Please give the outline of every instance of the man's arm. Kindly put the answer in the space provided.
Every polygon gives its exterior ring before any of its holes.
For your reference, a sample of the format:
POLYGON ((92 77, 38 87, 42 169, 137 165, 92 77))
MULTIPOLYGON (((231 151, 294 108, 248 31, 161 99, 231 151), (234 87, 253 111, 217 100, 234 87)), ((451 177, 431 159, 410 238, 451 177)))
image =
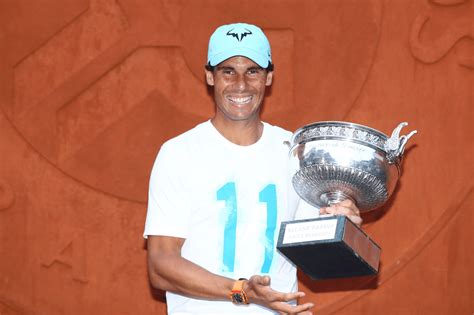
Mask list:
MULTIPOLYGON (((214 274, 182 257, 181 254, 181 249, 185 240, 181 238, 162 236, 148 236, 148 261, 149 275, 151 283, 154 288, 160 289, 196 298, 202 298, 220 300, 227 300, 231 303, 228 295, 232 288, 235 280, 214 274)), ((273 290, 270 286, 270 277, 255 275, 245 282, 243 288, 246 293, 250 303, 255 303, 285 314, 311 314, 308 310, 313 307, 313 303, 306 303, 301 305, 293 306, 286 303, 289 301, 304 297, 304 292, 284 293, 273 290)))
POLYGON ((147 242, 149 275, 152 286, 163 290, 197 298, 212 298, 222 300, 228 299, 226 293, 232 290, 233 280, 213 274, 201 267, 181 257, 181 248, 184 242, 182 238, 162 236, 149 236, 147 242))

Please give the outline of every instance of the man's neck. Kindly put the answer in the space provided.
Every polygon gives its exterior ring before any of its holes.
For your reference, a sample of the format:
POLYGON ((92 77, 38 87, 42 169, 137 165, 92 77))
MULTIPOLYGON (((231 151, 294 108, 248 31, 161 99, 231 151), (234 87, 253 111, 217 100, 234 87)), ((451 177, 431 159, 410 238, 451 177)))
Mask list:
POLYGON ((246 146, 251 145, 255 143, 261 138, 263 131, 263 124, 260 120, 250 121, 224 121, 213 118, 212 117, 211 122, 221 135, 231 142, 238 145, 246 146))

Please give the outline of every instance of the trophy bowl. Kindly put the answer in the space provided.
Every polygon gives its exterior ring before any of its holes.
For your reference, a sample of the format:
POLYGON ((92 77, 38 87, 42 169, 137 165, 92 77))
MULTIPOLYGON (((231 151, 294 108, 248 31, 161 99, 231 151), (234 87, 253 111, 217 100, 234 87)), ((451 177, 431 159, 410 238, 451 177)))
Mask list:
POLYGON ((400 130, 408 124, 404 121, 394 129, 390 137, 372 128, 355 123, 334 121, 323 121, 307 125, 297 130, 292 137, 290 145, 290 159, 292 166, 292 179, 294 188, 300 197, 311 205, 318 207, 324 207, 348 199, 352 200, 358 207, 361 212, 366 212, 379 207, 385 203, 393 192, 401 172, 400 165, 406 142, 417 131, 413 131, 407 135, 400 136, 400 130))

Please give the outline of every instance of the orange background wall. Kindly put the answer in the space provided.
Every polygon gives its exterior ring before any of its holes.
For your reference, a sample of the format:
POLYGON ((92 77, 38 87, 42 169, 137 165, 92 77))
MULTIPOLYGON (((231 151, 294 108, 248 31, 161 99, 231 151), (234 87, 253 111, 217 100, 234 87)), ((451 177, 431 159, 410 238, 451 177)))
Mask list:
POLYGON ((344 120, 362 123, 389 134, 399 122, 409 121, 408 130, 419 129, 405 154, 402 177, 391 201, 381 209, 365 216, 365 229, 383 248, 381 271, 378 277, 314 282, 301 275, 301 287, 316 304, 317 314, 473 314, 473 173, 474 1, 452 0, 261 0, 255 1, 181 0, 0 0, 0 314, 164 314, 163 293, 151 290, 147 281, 145 243, 142 238, 149 171, 161 142, 212 116, 214 106, 204 82, 203 68, 208 37, 217 25, 240 20, 258 24, 266 31, 272 44, 276 69, 273 88, 265 103, 264 119, 292 130, 318 120, 344 120))

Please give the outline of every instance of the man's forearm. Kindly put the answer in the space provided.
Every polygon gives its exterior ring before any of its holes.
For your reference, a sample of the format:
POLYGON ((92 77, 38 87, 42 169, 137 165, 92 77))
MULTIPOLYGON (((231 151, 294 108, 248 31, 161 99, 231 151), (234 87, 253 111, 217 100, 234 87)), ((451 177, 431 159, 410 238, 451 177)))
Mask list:
POLYGON ((223 300, 228 299, 228 294, 232 288, 233 284, 235 280, 217 275, 212 273, 192 262, 182 257, 177 252, 168 252, 152 251, 148 250, 148 257, 149 275, 152 286, 159 289, 197 298, 207 298, 219 300, 223 300))

